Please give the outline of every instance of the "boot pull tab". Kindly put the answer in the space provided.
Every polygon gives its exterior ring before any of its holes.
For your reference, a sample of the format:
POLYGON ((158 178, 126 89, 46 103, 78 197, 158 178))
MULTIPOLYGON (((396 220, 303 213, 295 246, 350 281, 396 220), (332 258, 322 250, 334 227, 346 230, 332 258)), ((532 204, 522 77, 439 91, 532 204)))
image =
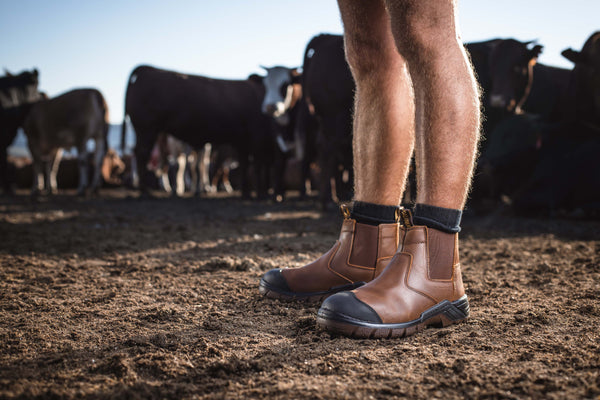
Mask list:
POLYGON ((399 208, 396 209, 396 221, 401 223, 405 228, 411 228, 413 225, 412 218, 412 214, 410 210, 399 207, 399 208))
POLYGON ((350 209, 349 208, 347 204, 344 204, 340 205, 340 210, 342 214, 344 219, 350 219, 351 215, 350 209))

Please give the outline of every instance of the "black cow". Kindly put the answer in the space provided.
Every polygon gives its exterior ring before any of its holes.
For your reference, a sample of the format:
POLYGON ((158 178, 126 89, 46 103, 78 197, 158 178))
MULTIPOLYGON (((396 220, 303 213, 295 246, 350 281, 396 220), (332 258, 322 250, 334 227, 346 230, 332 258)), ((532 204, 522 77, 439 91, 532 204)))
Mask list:
POLYGON ((600 151, 600 134, 597 129, 579 121, 563 122, 547 125, 543 133, 544 141, 536 157, 537 161, 533 164, 531 169, 521 169, 518 173, 526 179, 521 188, 512 195, 513 201, 513 208, 518 214, 527 215, 552 215, 558 212, 565 212, 569 215, 594 216, 600 217, 600 159, 598 155, 600 151))
POLYGON ((12 192, 8 171, 7 156, 7 149, 16 137, 18 128, 22 125, 31 105, 41 99, 42 95, 38 90, 38 71, 35 69, 31 71, 25 71, 17 75, 13 75, 9 73, 5 76, 0 78, 0 185, 6 193, 12 192))
MULTIPOLYGON (((308 165, 314 153, 318 154, 318 163, 321 171, 319 181, 319 192, 321 204, 324 206, 332 199, 331 180, 335 179, 337 200, 349 200, 352 195, 352 115, 355 84, 345 58, 343 37, 338 35, 321 34, 312 38, 307 45, 304 55, 302 82, 303 98, 299 105, 299 114, 296 133, 303 136, 297 150, 303 157, 303 174, 304 182, 308 176, 308 165), (312 133, 312 118, 316 118, 318 125, 318 132, 314 140, 312 133)), ((292 76, 268 71, 269 75, 264 79, 273 82, 267 89, 265 99, 284 98, 293 82, 292 76)), ((286 103, 279 100, 280 105, 286 103)), ((270 110, 278 110, 274 106, 270 110)))
POLYGON ((527 112, 539 115, 546 120, 553 121, 566 120, 570 114, 569 105, 572 94, 570 89, 571 71, 567 69, 555 67, 537 63, 537 59, 543 48, 542 46, 533 42, 523 42, 513 39, 495 39, 490 41, 471 44, 467 44, 467 49, 471 52, 474 66, 484 93, 483 101, 488 121, 485 131, 489 133, 493 130, 493 126, 503 118, 513 113, 527 112), (487 51, 487 65, 483 60, 487 51))
MULTIPOLYGON (((274 142, 271 133, 270 121, 261 111, 261 105, 264 95, 264 88, 261 77, 254 75, 245 80, 224 80, 192 75, 188 75, 147 66, 139 66, 133 70, 128 83, 125 102, 125 117, 129 116, 137 137, 135 152, 138 172, 142 174, 145 170, 154 145, 160 133, 167 133, 189 144, 194 148, 199 148, 209 141, 212 145, 229 144, 235 147, 239 154, 240 168, 243 177, 247 176, 250 157, 254 159, 254 167, 259 195, 266 195, 266 175, 273 160, 274 142)), ((242 178, 242 192, 244 197, 250 197, 250 188, 246 179, 242 178)), ((146 190, 142 179, 140 179, 140 189, 146 190)), ((125 130, 125 120, 123 126, 123 139, 125 130)))
POLYGON ((521 112, 521 108, 528 96, 533 82, 533 67, 543 47, 539 45, 529 46, 534 42, 522 42, 510 39, 494 39, 482 42, 466 43, 465 47, 470 55, 477 79, 482 92, 483 132, 489 134, 499 122, 513 114, 521 112))
POLYGON ((489 102, 492 107, 504 108, 509 112, 519 112, 530 93, 535 75, 533 69, 538 57, 542 50, 542 45, 535 45, 531 48, 528 46, 534 42, 520 42, 514 39, 504 39, 496 42, 489 55, 489 64, 491 80, 491 84, 489 96, 489 102))
POLYGON ((317 137, 317 148, 318 160, 321 171, 319 182, 320 200, 323 205, 331 198, 331 180, 335 182, 336 194, 339 201, 349 200, 352 196, 353 179, 352 133, 355 84, 347 62, 345 56, 343 37, 338 35, 321 34, 311 39, 305 50, 303 70, 303 84, 306 100, 309 105, 313 109, 319 123, 319 129, 317 137))
POLYGON ((571 61, 575 64, 573 71, 573 82, 576 100, 575 105, 576 108, 575 113, 577 119, 600 127, 600 31, 592 34, 585 43, 581 51, 576 51, 569 48, 563 51, 562 55, 571 61))

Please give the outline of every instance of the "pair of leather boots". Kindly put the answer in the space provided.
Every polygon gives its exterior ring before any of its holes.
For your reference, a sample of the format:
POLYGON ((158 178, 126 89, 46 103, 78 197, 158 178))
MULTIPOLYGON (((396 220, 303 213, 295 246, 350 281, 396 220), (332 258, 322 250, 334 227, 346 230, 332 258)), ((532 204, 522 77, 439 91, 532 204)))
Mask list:
POLYGON ((289 300, 315 302, 324 300, 317 314, 317 324, 329 331, 348 336, 362 338, 399 337, 411 335, 430 325, 445 326, 464 320, 469 314, 469 305, 462 281, 458 252, 458 234, 447 233, 424 226, 413 226, 410 211, 398 208, 395 223, 374 226, 360 223, 350 217, 350 212, 346 206, 341 206, 344 219, 339 238, 331 249, 317 260, 301 268, 269 270, 262 278, 259 285, 259 292, 267 297, 289 300))

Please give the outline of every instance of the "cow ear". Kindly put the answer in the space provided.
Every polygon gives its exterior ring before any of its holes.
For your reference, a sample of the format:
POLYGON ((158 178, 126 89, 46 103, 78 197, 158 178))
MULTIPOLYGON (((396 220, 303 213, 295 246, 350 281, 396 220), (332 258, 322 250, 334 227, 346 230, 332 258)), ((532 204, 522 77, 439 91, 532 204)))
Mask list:
POLYGON ((34 76, 37 77, 39 76, 39 73, 37 68, 34 68, 33 71, 34 76))
POLYGON ((302 72, 301 68, 293 68, 290 73, 292 78, 292 84, 301 83, 302 72))
POLYGON ((563 50, 561 54, 561 55, 567 59, 575 64, 582 63, 586 61, 582 53, 578 51, 576 51, 570 48, 563 50))
POLYGON ((530 50, 529 51, 530 55, 530 59, 532 59, 536 58, 542 53, 543 47, 542 45, 536 45, 530 50))
POLYGON ((249 81, 254 82, 258 84, 262 84, 263 82, 263 77, 257 74, 251 74, 248 78, 249 81))
POLYGON ((4 69, 5 76, 10 77, 14 75, 8 71, 8 70, 5 66, 4 69))

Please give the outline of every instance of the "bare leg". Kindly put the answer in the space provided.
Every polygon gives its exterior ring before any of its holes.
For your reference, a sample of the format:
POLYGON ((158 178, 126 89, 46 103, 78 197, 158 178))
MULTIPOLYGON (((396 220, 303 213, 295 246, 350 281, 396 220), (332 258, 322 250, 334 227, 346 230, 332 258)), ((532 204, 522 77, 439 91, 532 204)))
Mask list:
MULTIPOLYGON (((413 85, 416 115, 417 203, 428 206, 445 215, 442 222, 416 215, 431 224, 412 225, 409 219, 405 219, 400 250, 378 277, 351 292, 336 294, 326 299, 318 312, 317 323, 323 327, 335 332, 358 337, 390 337, 410 335, 427 325, 440 324, 444 326, 464 320, 469 314, 469 307, 462 280, 459 259, 457 226, 469 187, 476 150, 479 128, 479 105, 477 87, 457 31, 455 13, 455 0, 385 0, 391 20, 392 33, 399 52, 407 63, 413 85), (447 232, 437 229, 438 224, 446 227, 447 232)), ((363 2, 374 8, 373 2, 363 2)))
POLYGON ((470 184, 479 134, 479 99, 477 86, 457 28, 455 2, 451 0, 428 1, 418 0, 386 0, 391 17, 393 34, 399 51, 407 61, 415 92, 416 116, 417 203, 460 210, 464 207, 470 184))
POLYGON ((382 1, 338 0, 344 26, 346 55, 357 86, 355 106, 353 149, 354 153, 355 193, 355 200, 386 205, 399 205, 404 187, 414 143, 414 103, 408 71, 404 60, 398 53, 390 28, 390 19, 382 1))

